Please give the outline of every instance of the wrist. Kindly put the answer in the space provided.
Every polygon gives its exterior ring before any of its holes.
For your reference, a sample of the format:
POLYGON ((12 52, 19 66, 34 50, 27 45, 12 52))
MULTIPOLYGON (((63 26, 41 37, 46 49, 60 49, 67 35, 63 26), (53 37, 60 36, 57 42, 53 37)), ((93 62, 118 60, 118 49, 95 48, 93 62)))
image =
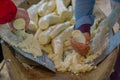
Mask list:
POLYGON ((89 33, 90 35, 90 30, 91 24, 85 24, 81 25, 79 28, 78 26, 78 30, 79 30, 83 33, 89 33))

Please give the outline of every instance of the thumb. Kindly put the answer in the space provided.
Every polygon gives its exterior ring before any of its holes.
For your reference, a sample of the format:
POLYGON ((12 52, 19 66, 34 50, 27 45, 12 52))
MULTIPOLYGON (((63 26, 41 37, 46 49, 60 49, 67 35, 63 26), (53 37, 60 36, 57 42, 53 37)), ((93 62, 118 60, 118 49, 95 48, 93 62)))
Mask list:
POLYGON ((84 35, 86 39, 86 44, 89 44, 91 39, 90 35, 87 31, 85 34, 84 32, 84 35))
POLYGON ((9 23, 8 24, 11 30, 16 30, 13 25, 13 21, 12 21, 9 23))

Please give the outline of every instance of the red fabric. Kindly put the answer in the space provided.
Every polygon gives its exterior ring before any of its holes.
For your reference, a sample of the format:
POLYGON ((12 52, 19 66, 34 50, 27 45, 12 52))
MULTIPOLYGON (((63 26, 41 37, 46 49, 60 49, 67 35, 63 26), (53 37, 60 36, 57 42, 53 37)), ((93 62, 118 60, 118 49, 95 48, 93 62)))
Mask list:
POLYGON ((13 20, 15 17, 17 10, 17 9, 14 3, 10 0, 0 0, 0 24, 4 24, 13 20))

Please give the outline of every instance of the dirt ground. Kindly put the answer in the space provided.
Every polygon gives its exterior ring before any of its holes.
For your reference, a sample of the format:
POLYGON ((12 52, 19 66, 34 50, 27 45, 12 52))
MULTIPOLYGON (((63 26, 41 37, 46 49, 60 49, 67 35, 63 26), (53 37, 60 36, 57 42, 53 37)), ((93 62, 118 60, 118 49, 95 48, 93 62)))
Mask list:
MULTIPOLYGON (((108 15, 111 11, 110 4, 110 0, 97 0, 96 4, 98 5, 105 14, 106 15, 108 15)), ((6 66, 5 64, 1 72, 0 73, 0 80, 10 80, 9 77, 6 66)), ((12 0, 16 2, 16 4, 18 4, 22 1, 24 0, 12 0)), ((117 28, 119 27, 115 27, 115 30, 119 29, 117 28)), ((1 62, 0 67, 1 69, 2 64, 1 62)))

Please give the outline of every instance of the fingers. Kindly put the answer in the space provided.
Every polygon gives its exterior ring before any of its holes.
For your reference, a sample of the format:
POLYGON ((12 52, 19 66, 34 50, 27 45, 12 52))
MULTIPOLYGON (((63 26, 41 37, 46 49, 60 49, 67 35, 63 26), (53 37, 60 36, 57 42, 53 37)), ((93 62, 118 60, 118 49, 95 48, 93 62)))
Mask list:
POLYGON ((16 30, 13 25, 13 21, 12 21, 9 23, 8 24, 11 30, 16 30))
POLYGON ((76 52, 79 53, 80 52, 79 48, 75 42, 73 41, 75 40, 71 40, 71 45, 76 52))
POLYGON ((76 41, 73 39, 71 39, 71 44, 74 50, 81 55, 84 56, 89 52, 90 48, 91 47, 85 44, 81 43, 80 43, 76 41))
POLYGON ((28 28, 30 20, 29 16, 27 11, 25 9, 25 15, 22 17, 24 18, 26 23, 25 28, 26 30, 28 28))
POLYGON ((16 18, 23 18, 25 21, 25 29, 27 29, 29 25, 30 20, 27 10, 20 8, 19 7, 16 15, 16 18))
POLYGON ((85 34, 84 32, 85 39, 86 37, 86 44, 78 42, 74 39, 71 39, 71 44, 74 50, 78 53, 83 56, 86 56, 90 49, 90 46, 88 45, 90 42, 90 38, 91 40, 90 35, 90 34, 86 32, 85 34))
POLYGON ((86 44, 89 44, 91 39, 90 34, 88 33, 84 33, 84 35, 86 39, 86 44))

